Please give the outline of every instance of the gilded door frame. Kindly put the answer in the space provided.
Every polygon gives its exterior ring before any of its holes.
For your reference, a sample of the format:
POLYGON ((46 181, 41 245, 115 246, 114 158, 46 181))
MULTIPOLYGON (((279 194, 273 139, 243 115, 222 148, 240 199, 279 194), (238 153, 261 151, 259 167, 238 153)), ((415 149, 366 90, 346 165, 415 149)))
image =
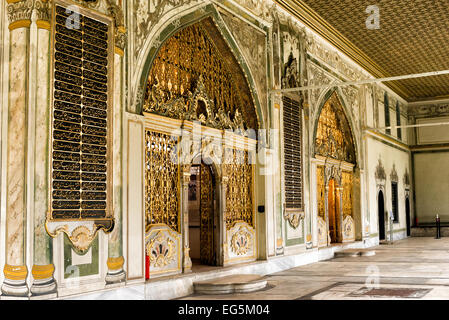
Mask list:
MULTIPOLYGON (((211 172, 213 192, 213 211, 214 219, 216 219, 217 225, 217 230, 214 230, 214 240, 215 262, 215 266, 221 266, 223 263, 223 250, 221 246, 223 235, 223 228, 224 218, 222 210, 220 210, 220 206, 222 199, 219 191, 222 187, 221 170, 218 170, 217 160, 210 157, 204 157, 200 154, 195 156, 191 164, 185 166, 185 172, 191 172, 190 169, 193 165, 204 165, 210 168, 211 172)), ((185 247, 188 247, 188 251, 190 251, 190 240, 188 235, 189 231, 189 213, 188 210, 183 213, 187 215, 184 219, 188 222, 184 226, 186 234, 186 240, 185 247)), ((190 181, 191 174, 186 174, 186 178, 190 181)), ((186 205, 188 205, 188 198, 184 197, 183 201, 187 202, 186 205)), ((184 268, 189 267, 185 263, 184 268)))
MULTIPOLYGON (((356 165, 346 162, 327 158, 317 155, 313 160, 316 166, 316 168, 323 167, 324 196, 324 208, 325 212, 324 222, 326 223, 327 241, 327 247, 331 244, 329 237, 329 199, 328 195, 329 189, 329 184, 330 180, 334 180, 337 187, 335 188, 340 194, 340 198, 338 220, 337 243, 343 243, 343 196, 342 175, 342 171, 347 172, 352 174, 353 178, 355 177, 354 169, 356 165)), ((318 182, 316 174, 313 179, 316 186, 318 186, 318 182)), ((316 215, 318 218, 318 196, 317 199, 317 208, 316 215)), ((315 192, 319 192, 318 187, 315 192)))

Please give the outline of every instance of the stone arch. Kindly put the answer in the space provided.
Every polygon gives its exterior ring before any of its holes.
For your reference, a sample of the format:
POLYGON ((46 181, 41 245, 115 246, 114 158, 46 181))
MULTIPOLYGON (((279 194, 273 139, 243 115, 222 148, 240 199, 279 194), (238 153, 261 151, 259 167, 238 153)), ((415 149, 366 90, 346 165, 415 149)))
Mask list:
POLYGON ((361 166, 361 156, 360 151, 359 142, 355 134, 355 128, 356 128, 354 120, 351 115, 347 102, 344 96, 338 88, 335 87, 327 91, 323 91, 318 100, 319 102, 318 107, 314 115, 313 126, 313 139, 311 144, 312 148, 312 155, 314 156, 317 154, 316 145, 317 132, 321 115, 324 107, 327 102, 334 96, 338 100, 339 104, 342 109, 344 117, 348 124, 353 147, 354 149, 354 155, 355 157, 354 162, 357 166, 361 166))
POLYGON ((241 72, 244 76, 249 89, 257 117, 258 127, 260 129, 265 128, 264 114, 256 88, 256 81, 244 56, 240 51, 239 47, 218 11, 213 4, 209 4, 200 6, 196 5, 186 10, 174 14, 166 19, 160 19, 167 21, 156 26, 157 30, 151 34, 143 46, 145 54, 139 56, 138 69, 132 83, 135 83, 132 103, 134 106, 134 112, 138 114, 142 113, 145 97, 145 90, 148 77, 154 61, 158 54, 164 43, 174 35, 181 30, 209 18, 213 21, 213 23, 218 30, 223 41, 227 44, 230 51, 231 51, 239 65, 241 72))

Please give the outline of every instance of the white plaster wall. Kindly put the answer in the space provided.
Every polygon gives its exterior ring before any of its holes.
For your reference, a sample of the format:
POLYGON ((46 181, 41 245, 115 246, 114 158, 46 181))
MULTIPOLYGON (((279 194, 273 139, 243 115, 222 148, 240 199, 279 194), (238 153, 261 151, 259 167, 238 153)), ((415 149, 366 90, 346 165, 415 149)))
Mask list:
POLYGON ((125 258, 127 262, 127 278, 130 280, 141 279, 145 276, 144 271, 144 214, 143 193, 144 183, 143 179, 144 175, 143 167, 144 151, 144 139, 143 117, 128 114, 129 118, 128 123, 128 147, 127 154, 128 160, 126 193, 127 191, 128 207, 126 221, 127 229, 124 228, 125 236, 127 239, 127 246, 126 250, 127 254, 125 258))
POLYGON ((434 222, 436 213, 438 213, 443 221, 449 221, 449 198, 447 192, 449 189, 449 151, 444 152, 424 153, 414 154, 414 172, 416 199, 416 214, 418 218, 418 223, 425 222, 434 222))
MULTIPOLYGON (((406 171, 411 172, 411 167, 409 157, 409 152, 406 150, 400 150, 368 136, 366 140, 367 146, 367 163, 368 179, 366 187, 366 191, 370 194, 368 207, 369 219, 369 233, 374 234, 379 233, 378 226, 377 184, 375 177, 375 172, 380 158, 384 167, 387 177, 385 184, 385 210, 389 211, 392 210, 392 205, 391 182, 390 176, 394 164, 399 178, 398 185, 398 200, 399 222, 394 224, 394 230, 399 230, 406 229, 405 210, 405 186, 403 182, 403 178, 406 171)), ((410 201, 412 205, 412 199, 410 201)))
MULTIPOLYGON (((447 125, 441 126, 435 125, 437 126, 429 126, 421 127, 417 128, 417 145, 448 143, 449 141, 449 131, 447 125)), ((417 119, 416 122, 418 124, 435 124, 449 121, 449 117, 436 117, 434 118, 417 119)))

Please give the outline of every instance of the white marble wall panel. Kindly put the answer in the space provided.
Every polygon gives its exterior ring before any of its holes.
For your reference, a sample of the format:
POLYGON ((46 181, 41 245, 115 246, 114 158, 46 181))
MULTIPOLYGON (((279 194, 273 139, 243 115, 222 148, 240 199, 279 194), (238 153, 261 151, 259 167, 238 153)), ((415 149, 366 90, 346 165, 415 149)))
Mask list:
POLYGON ((143 119, 135 118, 128 120, 128 166, 127 170, 128 174, 127 187, 128 204, 127 215, 127 229, 125 235, 127 238, 127 257, 124 258, 127 262, 127 279, 144 278, 144 202, 143 203, 144 173, 143 169, 144 165, 144 134, 143 119))

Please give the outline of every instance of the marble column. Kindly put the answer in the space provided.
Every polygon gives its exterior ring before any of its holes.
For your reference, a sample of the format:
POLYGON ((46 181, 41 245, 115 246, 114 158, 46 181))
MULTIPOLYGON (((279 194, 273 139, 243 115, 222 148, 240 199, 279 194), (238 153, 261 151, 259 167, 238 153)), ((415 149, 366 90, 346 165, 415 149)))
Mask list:
POLYGON ((341 187, 337 187, 336 190, 338 194, 339 208, 338 219, 338 223, 336 227, 337 235, 338 242, 343 242, 344 238, 343 233, 344 232, 343 227, 343 188, 341 187))
POLYGON ((189 222, 188 199, 188 194, 190 178, 190 165, 184 165, 181 178, 182 180, 181 200, 182 220, 183 246, 184 244, 183 255, 183 273, 191 273, 192 263, 190 256, 189 229, 189 222))
POLYGON ((222 256, 219 258, 223 261, 220 261, 223 266, 226 265, 228 258, 229 260, 227 238, 226 214, 226 200, 227 186, 229 179, 222 171, 222 176, 218 178, 218 193, 220 196, 219 201, 221 221, 221 233, 220 238, 222 250, 222 256))
POLYGON ((50 98, 50 76, 51 72, 50 67, 51 56, 50 49, 50 23, 51 11, 49 3, 45 1, 36 0, 35 5, 37 32, 37 48, 32 54, 37 55, 36 59, 37 63, 32 73, 32 78, 36 79, 36 85, 32 87, 35 92, 35 118, 34 165, 34 240, 33 263, 32 272, 33 282, 30 290, 32 295, 44 295, 56 292, 56 282, 54 278, 54 270, 52 250, 52 239, 47 233, 45 228, 46 216, 49 206, 49 186, 48 182, 49 172, 49 150, 50 98))
POLYGON ((33 1, 29 0, 20 1, 14 0, 7 0, 7 10, 9 21, 10 38, 9 85, 9 99, 8 112, 6 176, 7 181, 6 190, 6 262, 4 268, 5 278, 1 288, 3 296, 28 296, 29 291, 26 281, 28 274, 25 258, 26 220, 26 161, 27 139, 27 103, 29 60, 29 39, 33 1))
POLYGON ((105 280, 107 284, 115 284, 124 282, 126 278, 126 274, 124 270, 122 214, 123 209, 122 200, 122 187, 123 183, 122 174, 122 139, 123 99, 123 88, 122 84, 123 64, 124 50, 126 42, 126 31, 124 27, 117 27, 116 31, 115 39, 114 72, 113 119, 112 131, 113 165, 113 206, 115 223, 114 230, 109 234, 108 245, 108 258, 107 263, 108 271, 105 280))

